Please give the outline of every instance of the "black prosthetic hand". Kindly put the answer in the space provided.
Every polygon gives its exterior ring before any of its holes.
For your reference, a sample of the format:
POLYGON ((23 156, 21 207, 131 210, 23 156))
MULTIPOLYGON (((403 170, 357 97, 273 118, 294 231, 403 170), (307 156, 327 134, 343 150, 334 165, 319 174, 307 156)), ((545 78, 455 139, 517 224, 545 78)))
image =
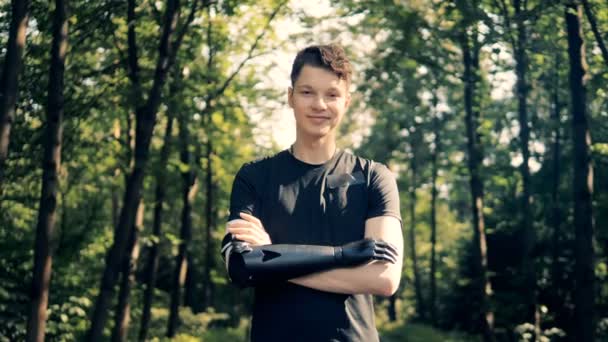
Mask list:
POLYGON ((360 265, 373 260, 379 260, 392 263, 396 263, 398 255, 395 247, 388 243, 380 240, 365 239, 349 243, 342 246, 298 245, 286 244, 266 245, 252 247, 242 241, 233 239, 231 234, 227 234, 222 243, 222 254, 230 277, 233 283, 243 287, 275 283, 321 271, 327 270, 338 267, 348 267, 360 265))
POLYGON ((374 260, 379 260, 391 263, 396 263, 398 255, 396 248, 391 244, 381 240, 363 239, 340 246, 333 247, 336 252, 337 262, 338 266, 355 266, 374 260))

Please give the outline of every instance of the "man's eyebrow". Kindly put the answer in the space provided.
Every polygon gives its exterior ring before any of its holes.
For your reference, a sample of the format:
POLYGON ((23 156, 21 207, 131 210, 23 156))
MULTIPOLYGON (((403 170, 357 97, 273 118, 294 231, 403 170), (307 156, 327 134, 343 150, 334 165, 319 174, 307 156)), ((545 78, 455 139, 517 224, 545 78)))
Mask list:
MULTIPOLYGON (((307 90, 315 89, 312 85, 304 84, 300 84, 302 85, 298 85, 294 88, 298 89, 302 89, 307 90)), ((332 86, 326 89, 325 90, 325 91, 330 92, 342 92, 342 90, 340 86, 332 86)))

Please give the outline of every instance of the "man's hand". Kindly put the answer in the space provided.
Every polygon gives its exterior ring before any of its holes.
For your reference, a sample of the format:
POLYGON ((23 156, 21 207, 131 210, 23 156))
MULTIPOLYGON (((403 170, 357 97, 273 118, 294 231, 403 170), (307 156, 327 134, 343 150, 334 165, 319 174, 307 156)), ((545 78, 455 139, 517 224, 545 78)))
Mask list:
POLYGON ((365 239, 346 244, 337 248, 339 252, 339 257, 338 261, 341 265, 348 266, 355 266, 370 261, 376 260, 388 262, 393 264, 397 263, 398 253, 395 247, 391 244, 384 241, 371 239, 365 239))
POLYGON ((227 232, 232 234, 237 239, 246 242, 252 246, 267 245, 272 243, 269 236, 266 232, 260 220, 254 216, 241 212, 239 215, 242 219, 237 219, 227 222, 227 232))

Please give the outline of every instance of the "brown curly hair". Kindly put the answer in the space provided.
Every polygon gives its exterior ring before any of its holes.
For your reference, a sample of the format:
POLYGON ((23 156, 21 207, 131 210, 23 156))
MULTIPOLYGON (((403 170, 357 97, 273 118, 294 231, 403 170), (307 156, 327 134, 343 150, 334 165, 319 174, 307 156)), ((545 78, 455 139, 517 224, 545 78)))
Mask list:
POLYGON ((337 44, 330 44, 328 45, 313 45, 300 50, 296 56, 293 63, 291 73, 291 82, 293 86, 297 80, 303 67, 307 65, 315 67, 319 67, 332 72, 345 81, 350 84, 352 72, 350 62, 347 57, 343 48, 337 44))

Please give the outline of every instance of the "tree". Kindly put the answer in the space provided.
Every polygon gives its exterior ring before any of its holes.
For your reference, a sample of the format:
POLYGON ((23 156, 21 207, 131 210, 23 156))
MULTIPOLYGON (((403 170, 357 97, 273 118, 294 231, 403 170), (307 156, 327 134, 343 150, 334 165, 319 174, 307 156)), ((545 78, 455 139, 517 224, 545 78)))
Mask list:
POLYGON ((574 156, 574 176, 573 180, 575 244, 575 287, 574 291, 575 311, 575 337, 577 341, 593 341, 595 333, 594 300, 595 293, 593 216, 592 207, 593 181, 593 168, 590 153, 591 139, 587 120, 585 75, 587 68, 585 60, 584 43, 580 22, 581 14, 580 6, 571 1, 566 4, 565 11, 568 39, 568 50, 570 69, 569 75, 570 81, 573 150, 574 156))
POLYGON ((422 290, 421 279, 417 255, 415 230, 416 226, 416 205, 417 201, 416 190, 419 184, 418 175, 419 172, 417 150, 416 146, 420 146, 421 138, 421 133, 417 125, 412 125, 409 135, 409 141, 410 153, 409 157, 410 161, 410 175, 409 198, 410 196, 409 206, 410 222, 409 237, 411 248, 411 254, 414 279, 415 295, 416 296, 417 314, 423 321, 427 316, 427 308, 422 290))
POLYGON ((34 263, 31 293, 31 310, 28 318, 27 335, 27 341, 44 341, 50 281, 52 266, 52 253, 57 207, 58 176, 61 165, 61 153, 63 129, 64 98, 63 94, 64 86, 65 61, 67 50, 68 27, 67 4, 65 0, 56 0, 53 18, 53 38, 49 76, 47 111, 47 117, 44 146, 45 151, 42 163, 43 172, 42 183, 34 252, 34 263))
POLYGON ((156 175, 155 200, 154 213, 150 252, 144 269, 145 275, 145 285, 142 314, 138 340, 142 342, 146 341, 149 328, 151 315, 150 314, 154 292, 156 285, 158 267, 160 254, 159 247, 162 229, 163 207, 166 194, 167 167, 172 141, 171 139, 175 112, 170 108, 167 113, 167 120, 159 164, 156 175))
POLYGON ((207 135, 205 159, 206 159, 207 167, 205 175, 206 192, 205 211, 206 222, 205 227, 205 245, 206 249, 205 262, 203 281, 203 307, 205 308, 211 304, 212 296, 212 288, 213 288, 211 279, 212 257, 212 252, 214 249, 212 238, 212 229, 215 224, 214 197, 214 189, 215 187, 213 179, 213 157, 214 153, 212 139, 213 141, 211 116, 210 114, 206 116, 208 134, 207 135))
POLYGON ((430 298, 429 300, 431 324, 437 326, 437 286, 436 282, 437 262, 436 250, 437 224, 437 202, 438 192, 437 188, 438 166, 438 159, 441 152, 441 133, 440 120, 439 116, 441 115, 438 110, 438 101, 437 94, 434 94, 432 100, 432 119, 433 147, 431 157, 431 199, 430 220, 431 236, 430 240, 431 244, 430 271, 430 298))
POLYGON ((550 224, 552 227, 551 247, 552 251, 551 256, 551 280, 554 286, 554 291, 551 305, 555 313, 557 326, 563 326, 564 320, 563 316, 564 306, 563 296, 559 294, 564 291, 559 287, 563 282, 563 268, 561 260, 560 262, 562 240, 564 236, 562 229, 562 222, 565 216, 562 209, 560 201, 560 191, 562 160, 562 124, 561 119, 562 105, 562 101, 559 96, 560 84, 559 79, 560 55, 556 53, 551 95, 552 99, 552 115, 554 130, 554 137, 552 149, 552 166, 550 224))
MULTIPOLYGON (((100 341, 107 318, 107 308, 114 291, 114 286, 117 281, 119 268, 126 251, 130 232, 133 228, 136 208, 140 201, 145 167, 148 160, 150 142, 156 119, 157 112, 161 102, 161 91, 165 82, 167 72, 174 62, 176 52, 181 44, 184 35, 194 17, 197 2, 193 2, 193 6, 186 22, 182 24, 182 30, 175 36, 176 27, 179 20, 181 7, 179 0, 167 0, 162 32, 159 44, 159 54, 156 64, 152 86, 145 102, 137 101, 136 115, 135 156, 135 163, 129 174, 118 226, 115 228, 114 242, 107 255, 106 264, 101 283, 100 290, 96 303, 87 337, 88 341, 100 341)), ((139 84, 135 83, 134 87, 139 88, 139 84)))
POLYGON ((18 93, 19 81, 19 76, 21 68, 23 51, 26 43, 26 33, 29 17, 29 0, 11 0, 12 15, 9 32, 9 36, 0 82, 0 195, 2 195, 2 186, 6 157, 7 159, 11 127, 14 117, 18 93))
POLYGON ((172 281, 170 305, 170 312, 167 330, 167 337, 174 337, 178 326, 179 312, 179 308, 182 302, 182 294, 181 290, 185 283, 186 276, 190 267, 189 262, 190 246, 192 238, 192 212, 194 199, 198 190, 198 181, 195 172, 190 149, 189 113, 183 112, 178 115, 180 150, 180 159, 182 166, 182 200, 181 227, 179 237, 178 253, 175 259, 172 281))
POLYGON ((480 167, 483 159, 478 131, 479 114, 479 104, 476 100, 476 85, 478 77, 480 46, 478 40, 476 27, 464 24, 461 35, 461 44, 464 69, 463 77, 465 118, 467 142, 467 162, 470 179, 471 203, 474 238, 473 242, 476 276, 475 280, 480 302, 480 320, 484 341, 494 341, 493 329, 494 321, 494 315, 489 306, 489 297, 492 292, 491 284, 488 275, 487 248, 483 208, 484 192, 483 183, 480 172, 480 167), (467 30, 472 30, 471 35, 467 30))
POLYGON ((121 272, 122 280, 121 278, 118 300, 115 312, 114 326, 112 332, 112 341, 118 342, 126 340, 130 321, 130 315, 131 311, 130 300, 131 290, 135 283, 135 275, 136 267, 139 256, 139 235, 143 227, 144 203, 140 201, 137 212, 133 229, 132 229, 127 248, 129 253, 124 255, 121 272))
POLYGON ((532 255, 536 242, 531 205, 532 201, 531 180, 529 163, 530 159, 530 150, 529 146, 530 134, 528 103, 528 96, 530 88, 528 80, 529 49, 528 28, 528 19, 530 15, 527 1, 515 0, 508 6, 505 0, 495 1, 504 19, 504 30, 512 49, 515 62, 516 84, 516 95, 518 103, 519 145, 522 157, 522 162, 519 168, 520 170, 522 184, 520 230, 521 228, 523 257, 521 259, 521 265, 524 281, 524 311, 521 317, 524 322, 534 322, 536 336, 540 335, 540 316, 536 302, 536 276, 535 263, 532 255), (513 24, 515 33, 510 32, 513 24))

